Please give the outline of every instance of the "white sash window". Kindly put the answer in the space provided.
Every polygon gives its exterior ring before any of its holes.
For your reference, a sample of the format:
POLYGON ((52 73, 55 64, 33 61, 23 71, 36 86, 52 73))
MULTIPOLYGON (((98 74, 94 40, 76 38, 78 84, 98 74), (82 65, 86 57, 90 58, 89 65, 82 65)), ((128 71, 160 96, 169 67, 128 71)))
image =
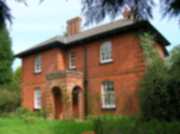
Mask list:
POLYGON ((105 81, 102 83, 101 92, 102 104, 102 108, 115 108, 116 107, 115 100, 115 96, 114 85, 112 81, 105 81))
POLYGON ((34 72, 36 73, 40 73, 42 70, 42 60, 40 55, 38 55, 35 57, 34 66, 34 72))
POLYGON ((112 45, 110 41, 107 41, 103 42, 100 48, 100 63, 107 63, 112 62, 112 45))
POLYGON ((37 110, 42 108, 41 99, 42 95, 41 97, 41 92, 40 88, 36 88, 34 92, 34 109, 36 109, 37 110))
POLYGON ((76 67, 76 58, 75 51, 74 53, 73 51, 69 53, 69 69, 75 69, 76 67))

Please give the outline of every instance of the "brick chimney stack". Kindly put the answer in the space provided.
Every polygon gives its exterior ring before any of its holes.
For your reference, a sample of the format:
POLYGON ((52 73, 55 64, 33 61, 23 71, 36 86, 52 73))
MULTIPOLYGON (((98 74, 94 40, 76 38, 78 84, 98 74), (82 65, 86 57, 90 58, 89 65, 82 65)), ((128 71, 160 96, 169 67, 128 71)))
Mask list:
POLYGON ((68 21, 67 22, 67 28, 68 36, 71 36, 76 34, 80 32, 81 30, 81 18, 80 17, 77 17, 73 18, 68 21))

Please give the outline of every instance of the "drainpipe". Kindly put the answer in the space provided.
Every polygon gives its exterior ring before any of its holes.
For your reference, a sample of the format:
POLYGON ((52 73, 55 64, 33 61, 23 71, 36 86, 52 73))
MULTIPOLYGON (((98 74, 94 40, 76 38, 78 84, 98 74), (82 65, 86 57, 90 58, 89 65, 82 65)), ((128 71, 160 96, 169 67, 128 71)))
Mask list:
POLYGON ((88 77, 87 62, 87 45, 84 45, 84 82, 83 80, 84 88, 84 105, 85 119, 88 115, 88 77))

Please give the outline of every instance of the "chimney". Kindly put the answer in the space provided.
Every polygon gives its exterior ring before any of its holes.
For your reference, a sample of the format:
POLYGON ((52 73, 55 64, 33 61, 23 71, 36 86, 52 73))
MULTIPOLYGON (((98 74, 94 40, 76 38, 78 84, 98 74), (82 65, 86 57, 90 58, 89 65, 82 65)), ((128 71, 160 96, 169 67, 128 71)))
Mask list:
POLYGON ((71 36, 76 34, 80 32, 81 30, 81 18, 80 17, 77 17, 73 18, 68 21, 67 22, 67 28, 68 36, 71 36))
POLYGON ((134 15, 132 11, 132 10, 127 7, 125 7, 123 13, 123 18, 127 20, 133 20, 134 19, 134 15))

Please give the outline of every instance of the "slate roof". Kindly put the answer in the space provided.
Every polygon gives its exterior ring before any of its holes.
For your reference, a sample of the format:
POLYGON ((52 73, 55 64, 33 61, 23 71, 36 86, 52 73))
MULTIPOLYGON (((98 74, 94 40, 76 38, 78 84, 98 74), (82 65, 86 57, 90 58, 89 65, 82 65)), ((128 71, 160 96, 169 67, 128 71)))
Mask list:
POLYGON ((120 20, 107 24, 93 28, 89 30, 83 31, 72 36, 65 36, 67 37, 61 36, 57 36, 53 37, 30 48, 15 55, 15 57, 22 57, 35 53, 52 48, 57 47, 61 48, 70 47, 74 45, 75 45, 88 42, 88 41, 97 40, 106 37, 124 32, 131 31, 137 32, 138 30, 141 31, 149 31, 154 32, 152 33, 156 35, 157 42, 158 41, 161 43, 166 46, 170 44, 166 38, 157 30, 147 21, 142 21, 134 22, 131 20, 127 20, 123 19, 125 20, 120 20))

